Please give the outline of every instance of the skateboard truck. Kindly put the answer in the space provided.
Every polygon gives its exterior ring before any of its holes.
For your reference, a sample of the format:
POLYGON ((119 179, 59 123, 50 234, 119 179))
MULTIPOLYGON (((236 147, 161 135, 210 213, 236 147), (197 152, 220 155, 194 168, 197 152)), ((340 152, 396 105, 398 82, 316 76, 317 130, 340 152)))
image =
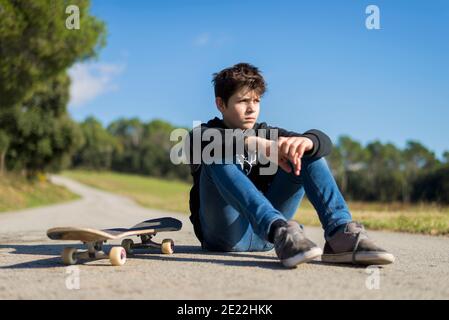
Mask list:
POLYGON ((112 247, 107 255, 103 250, 103 242, 90 242, 84 244, 87 245, 87 250, 78 250, 77 248, 69 247, 63 249, 62 255, 62 259, 64 264, 68 265, 72 265, 76 264, 80 260, 94 260, 109 259, 112 265, 117 266, 121 266, 125 264, 126 260, 126 252, 124 248, 120 247, 112 247))
POLYGON ((174 251, 174 241, 171 239, 165 239, 160 243, 155 242, 151 239, 157 234, 148 235, 144 234, 139 236, 142 242, 136 244, 130 239, 124 239, 120 245, 125 249, 126 253, 132 255, 135 249, 147 249, 151 248, 160 249, 162 254, 172 254, 174 251))

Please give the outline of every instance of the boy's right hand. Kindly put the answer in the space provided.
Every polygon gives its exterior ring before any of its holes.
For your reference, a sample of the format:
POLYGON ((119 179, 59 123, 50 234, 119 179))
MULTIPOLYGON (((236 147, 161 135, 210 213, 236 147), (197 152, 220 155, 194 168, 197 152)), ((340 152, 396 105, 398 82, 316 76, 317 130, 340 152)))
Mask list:
POLYGON ((298 176, 301 168, 300 154, 290 154, 290 150, 285 151, 285 145, 288 144, 288 138, 283 137, 279 137, 279 141, 274 141, 255 136, 250 136, 245 139, 245 148, 252 151, 257 150, 270 161, 275 163, 281 167, 285 171, 289 173, 293 170, 289 163, 293 164, 293 169, 298 176))
POLYGON ((299 176, 301 168, 301 159, 305 152, 313 149, 314 145, 312 140, 306 137, 279 137, 278 144, 278 151, 280 160, 279 164, 281 165, 281 161, 286 163, 285 167, 288 167, 287 171, 282 165, 281 167, 286 171, 290 173, 291 171, 288 161, 290 161, 293 166, 294 174, 299 176))

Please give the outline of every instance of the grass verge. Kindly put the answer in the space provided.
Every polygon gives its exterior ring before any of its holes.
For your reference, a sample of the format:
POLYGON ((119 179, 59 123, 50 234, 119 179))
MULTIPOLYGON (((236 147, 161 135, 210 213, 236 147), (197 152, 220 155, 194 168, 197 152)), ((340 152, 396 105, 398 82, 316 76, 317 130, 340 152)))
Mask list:
POLYGON ((89 186, 112 192, 129 197, 141 205, 145 207, 178 212, 189 212, 189 208, 188 204, 189 198, 190 185, 184 182, 176 181, 172 181, 136 175, 108 172, 97 172, 80 170, 68 171, 63 172, 63 176, 76 180, 89 186))
POLYGON ((10 174, 6 174, 1 176, 0 177, 0 212, 11 211, 54 204, 68 201, 78 199, 79 196, 62 187, 54 185, 47 181, 37 181, 31 182, 22 176, 10 174))

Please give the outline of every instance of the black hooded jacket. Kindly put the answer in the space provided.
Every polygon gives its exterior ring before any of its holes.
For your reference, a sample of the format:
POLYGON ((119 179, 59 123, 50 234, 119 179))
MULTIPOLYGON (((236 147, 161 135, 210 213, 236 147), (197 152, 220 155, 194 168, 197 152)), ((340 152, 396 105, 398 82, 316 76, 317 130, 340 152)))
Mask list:
MULTIPOLYGON (((200 202, 199 181, 202 164, 192 164, 193 132, 201 134, 206 130, 213 127, 219 131, 222 137, 223 150, 225 150, 231 142, 234 146, 241 141, 236 141, 239 139, 238 135, 230 141, 225 141, 225 129, 228 129, 222 119, 215 118, 194 128, 189 134, 190 146, 190 152, 187 156, 190 165, 191 173, 194 182, 190 192, 190 199, 189 203, 191 215, 190 219, 194 227, 195 234, 201 243, 203 239, 199 215, 200 202), (195 131, 200 130, 201 132, 195 131)), ((271 134, 271 130, 277 130, 277 136, 282 137, 307 137, 313 141, 313 149, 305 153, 302 157, 319 158, 330 154, 332 147, 332 143, 329 137, 321 131, 315 129, 309 130, 302 134, 276 127, 272 127, 263 122, 257 123, 252 127, 257 133, 260 128, 265 134, 265 138, 270 140, 271 134)), ((260 175, 260 167, 268 166, 257 162, 253 165, 249 171, 248 177, 260 191, 265 192, 272 182, 274 175, 260 175)), ((201 152, 206 145, 213 141, 201 141, 201 152)), ((247 157, 246 149, 243 157, 247 157)), ((234 156, 237 149, 233 148, 234 156)))

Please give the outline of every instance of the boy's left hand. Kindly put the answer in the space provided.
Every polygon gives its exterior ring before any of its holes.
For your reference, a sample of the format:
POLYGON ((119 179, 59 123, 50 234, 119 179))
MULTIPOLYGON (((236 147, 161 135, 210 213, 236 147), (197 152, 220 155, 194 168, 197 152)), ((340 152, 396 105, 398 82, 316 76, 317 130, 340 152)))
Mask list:
MULTIPOLYGON (((313 142, 311 139, 304 137, 279 137, 278 144, 278 151, 280 160, 283 161, 290 160, 294 167, 294 171, 295 175, 299 175, 301 168, 301 159, 306 151, 313 150, 313 142)), ((288 173, 292 170, 287 170, 288 173)))

